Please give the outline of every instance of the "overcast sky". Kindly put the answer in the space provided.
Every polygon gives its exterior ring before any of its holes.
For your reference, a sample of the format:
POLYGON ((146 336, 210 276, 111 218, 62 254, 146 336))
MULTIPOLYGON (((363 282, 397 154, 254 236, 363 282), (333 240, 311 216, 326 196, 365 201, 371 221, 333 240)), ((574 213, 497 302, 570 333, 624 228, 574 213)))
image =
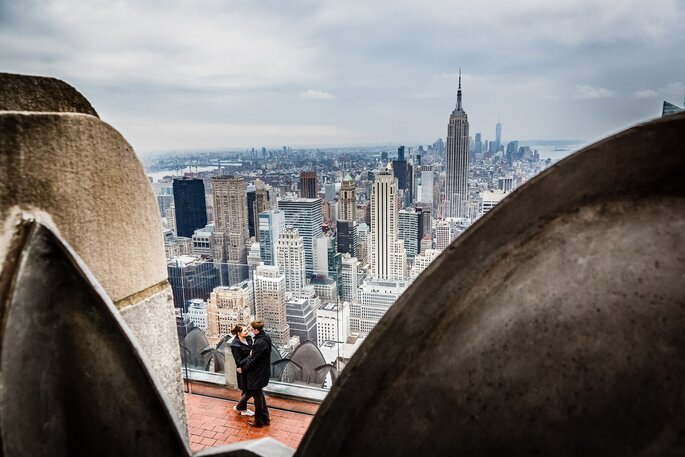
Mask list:
POLYGON ((246 147, 386 143, 426 144, 446 135, 447 119, 456 102, 457 74, 462 67, 463 105, 470 119, 471 133, 482 132, 485 139, 492 139, 498 117, 503 125, 503 139, 563 139, 587 141, 597 139, 630 125, 659 115, 663 99, 682 106, 685 93, 685 2, 664 0, 490 0, 485 2, 433 0, 409 1, 304 1, 285 0, 197 1, 167 0, 48 1, 0 0, 0 71, 52 76, 68 81, 89 99, 102 118, 120 131, 139 153, 173 150, 234 149, 246 147))

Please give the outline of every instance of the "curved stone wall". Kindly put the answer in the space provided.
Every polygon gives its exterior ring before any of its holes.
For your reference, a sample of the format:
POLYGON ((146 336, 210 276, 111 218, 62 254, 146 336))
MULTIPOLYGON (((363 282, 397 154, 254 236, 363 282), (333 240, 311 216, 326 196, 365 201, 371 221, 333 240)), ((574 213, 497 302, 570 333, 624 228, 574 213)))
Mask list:
POLYGON ((349 363, 319 410, 296 454, 300 456, 331 455, 681 455, 685 453, 685 184, 685 156, 682 152, 685 135, 685 114, 640 125, 581 150, 525 184, 455 241, 417 280, 384 317, 349 363))
POLYGON ((0 72, 0 111, 65 112, 69 112, 89 114, 98 117, 97 113, 85 97, 70 85, 60 80, 53 78, 12 74, 0 72))
POLYGON ((22 218, 35 218, 61 235, 83 260, 130 325, 145 351, 174 406, 180 423, 185 424, 179 353, 171 294, 168 284, 160 218, 155 198, 143 169, 132 148, 116 130, 98 118, 89 103, 69 85, 53 79, 1 74, 0 107, 17 111, 0 111, 0 266, 0 303, 6 296, 22 235, 20 230, 22 218))

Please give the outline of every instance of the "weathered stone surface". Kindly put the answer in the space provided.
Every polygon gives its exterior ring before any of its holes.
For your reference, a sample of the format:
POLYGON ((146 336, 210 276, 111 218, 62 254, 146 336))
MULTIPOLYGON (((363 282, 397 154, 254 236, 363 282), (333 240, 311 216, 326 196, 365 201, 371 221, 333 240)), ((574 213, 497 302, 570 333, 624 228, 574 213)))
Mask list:
POLYGON ((81 261, 62 241, 43 225, 27 222, 28 230, 21 251, 21 261, 13 273, 13 284, 7 301, 2 304, 0 419, 3 455, 59 456, 86 455, 118 456, 137 455, 188 456, 189 450, 161 388, 151 376, 142 350, 112 303, 81 261))
MULTIPOLYGON (((18 266, 14 269, 7 299, 0 302, 0 320, 4 326, 0 339, 0 431, 3 455, 58 456, 191 456, 191 451, 175 418, 170 404, 152 373, 145 353, 116 308, 81 259, 59 236, 36 220, 24 218, 21 229, 23 233, 18 266)), ((289 457, 295 451, 269 437, 204 451, 199 455, 220 457, 239 456, 289 457)), ((146 311, 148 303, 140 303, 138 308, 146 311)))
POLYGON ((640 125, 580 151, 530 181, 484 217, 445 251, 394 305, 362 345, 322 405, 296 455, 685 455, 685 178, 685 114, 640 125))
POLYGON ((156 201, 140 163, 131 147, 116 130, 100 120, 88 102, 72 87, 56 79, 0 74, 0 109, 15 111, 0 111, 0 269, 0 303, 7 297, 10 279, 17 266, 17 246, 21 245, 21 220, 26 217, 36 219, 61 235, 85 262, 133 329, 174 406, 176 415, 182 425, 186 424, 180 372, 180 359, 172 304, 169 298, 165 256, 160 229, 161 223, 156 201))
POLYGON ((49 112, 69 112, 89 114, 98 117, 97 113, 85 97, 73 87, 63 81, 54 78, 0 73, 0 111, 26 111, 49 112))
MULTIPOLYGON (((160 231, 161 223, 155 199, 141 165, 131 147, 116 130, 97 118, 80 114, 9 112, 0 112, 0 219, 4 221, 12 207, 43 210, 51 216, 59 232, 82 257, 115 303, 120 306, 130 304, 129 296, 134 296, 165 281, 167 277, 165 257, 160 231)), ((0 263, 6 254, 0 251, 0 263)))
POLYGON ((120 309, 121 314, 145 350, 147 358, 159 381, 175 408, 174 412, 178 422, 186 434, 187 432, 187 421, 184 406, 184 394, 181 388, 182 382, 181 364, 171 290, 169 286, 165 286, 161 291, 140 302, 120 309))

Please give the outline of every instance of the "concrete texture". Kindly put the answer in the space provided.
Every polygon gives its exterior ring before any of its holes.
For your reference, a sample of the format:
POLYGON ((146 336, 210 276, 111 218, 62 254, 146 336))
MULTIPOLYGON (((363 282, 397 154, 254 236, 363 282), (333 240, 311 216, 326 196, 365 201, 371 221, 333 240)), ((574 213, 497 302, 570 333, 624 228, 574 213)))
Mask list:
POLYGON ((125 307, 120 310, 122 316, 135 335, 137 340, 145 351, 147 359, 164 389, 174 408, 174 412, 177 420, 185 434, 188 430, 182 385, 181 361, 180 356, 171 289, 167 284, 164 289, 152 296, 138 303, 125 307))
POLYGON ((157 380, 151 373, 144 352, 109 298, 82 261, 60 238, 42 224, 26 222, 27 231, 19 265, 15 270, 10 294, 2 309, 3 330, 0 348, 0 426, 3 455, 58 456, 151 456, 188 456, 190 450, 170 404, 157 380))
POLYGON ((23 111, 46 112, 69 112, 89 114, 98 117, 97 113, 85 97, 74 88, 63 81, 53 78, 0 73, 0 111, 23 111))
MULTIPOLYGON (((4 220, 12 207, 37 208, 51 215, 58 231, 85 261, 115 303, 119 306, 131 304, 126 299, 165 281, 167 277, 165 256, 160 232, 161 222, 155 199, 142 167, 131 147, 116 130, 96 117, 80 114, 12 112, 0 112, 0 219, 4 220)), ((0 262, 5 254, 0 252, 0 262)))
POLYGON ((662 119, 627 130, 576 153, 524 185, 462 235, 426 270, 384 317, 353 358, 322 405, 297 452, 297 456, 342 455, 685 455, 685 218, 685 114, 662 119))
POLYGON ((0 74, 0 109, 17 111, 0 111, 0 269, 0 304, 6 299, 24 235, 21 222, 25 218, 36 219, 58 233, 83 260, 132 328, 174 406, 176 415, 184 428, 186 424, 180 370, 181 365, 172 304, 169 294, 165 254, 160 230, 161 222, 156 201, 143 169, 132 148, 116 130, 98 118, 87 100, 68 84, 54 79, 0 74))

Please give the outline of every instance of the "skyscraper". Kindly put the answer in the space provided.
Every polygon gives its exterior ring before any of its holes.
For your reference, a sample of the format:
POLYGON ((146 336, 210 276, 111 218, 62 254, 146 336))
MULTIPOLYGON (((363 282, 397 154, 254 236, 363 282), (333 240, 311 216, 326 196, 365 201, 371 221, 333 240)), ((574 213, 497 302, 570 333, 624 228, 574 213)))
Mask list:
POLYGON ((496 133, 495 148, 495 152, 498 152, 500 148, 501 144, 501 132, 502 126, 500 122, 498 121, 496 125, 496 133))
POLYGON ((212 292, 219 284, 219 278, 214 264, 210 261, 199 256, 189 256, 185 255, 170 259, 167 263, 167 269, 169 281, 172 291, 174 306, 186 310, 189 300, 198 298, 203 300, 207 300, 212 292))
POLYGON ((181 178, 173 180, 174 211, 177 236, 186 237, 192 237, 193 233, 196 229, 204 227, 207 223, 207 214, 205 198, 205 189, 202 179, 181 178))
POLYGON ((286 302, 285 276, 280 273, 278 267, 272 266, 261 265, 257 267, 255 274, 255 299, 256 315, 257 319, 264 319, 266 330, 272 338, 275 345, 286 345, 291 334, 287 323, 285 302, 286 302))
POLYGON ((348 254, 344 254, 341 259, 341 276, 339 282, 339 291, 341 300, 353 301, 357 299, 357 290, 363 277, 359 271, 360 267, 360 263, 357 258, 348 254))
POLYGON ((483 152, 483 146, 481 138, 481 133, 476 133, 475 138, 474 153, 478 154, 483 152))
POLYGON ((295 228, 287 227, 285 231, 281 234, 276 243, 276 258, 280 273, 285 276, 286 282, 285 281, 286 292, 294 293, 300 291, 306 284, 304 249, 303 239, 295 228))
POLYGON ((254 204, 256 192, 255 186, 249 185, 246 189, 246 196, 248 216, 248 233, 250 237, 255 237, 258 241, 257 229, 256 227, 258 222, 257 218, 258 214, 254 212, 254 204))
POLYGON ((338 252, 343 253, 348 253, 355 257, 357 253, 358 235, 358 225, 357 221, 340 220, 336 222, 337 246, 338 252))
MULTIPOLYGON (((265 187, 264 183, 260 179, 255 179, 255 191, 254 200, 252 206, 253 219, 253 224, 258 226, 258 218, 259 214, 272 208, 271 196, 269 192, 265 187)), ((255 233, 250 236, 255 236, 256 241, 260 241, 259 232, 256 228, 255 233)))
POLYGON ((228 335, 236 324, 241 324, 249 321, 252 314, 252 304, 254 292, 251 281, 246 280, 236 285, 229 287, 224 286, 216 287, 211 293, 208 302, 208 334, 220 336, 228 335))
POLYGON ((376 177, 372 187, 370 202, 370 227, 368 247, 371 275, 380 279, 403 279, 406 268, 406 254, 403 242, 397 238, 398 213, 397 206, 397 191, 392 166, 388 164, 387 169, 376 172, 376 177))
POLYGON ((447 143, 446 176, 446 197, 448 204, 446 210, 446 217, 466 217, 468 196, 468 156, 469 126, 467 114, 462 107, 461 74, 460 69, 457 97, 457 104, 450 117, 448 126, 447 143))
POLYGON ((307 274, 311 275, 313 265, 312 248, 314 239, 323 233, 322 226, 323 223, 322 200, 317 198, 285 198, 278 201, 278 209, 284 212, 286 225, 291 226, 297 229, 304 242, 306 270, 307 274))
POLYGON ((418 197, 416 201, 430 204, 432 209, 434 201, 434 174, 432 165, 420 165, 418 168, 419 185, 417 187, 418 197))
POLYGON ((662 117, 663 117, 685 111, 685 109, 678 106, 672 103, 665 101, 663 102, 662 113, 662 117))
POLYGON ((214 204, 215 224, 213 236, 213 254, 215 262, 221 265, 223 282, 226 285, 232 285, 242 281, 247 278, 247 255, 246 242, 249 238, 248 223, 247 201, 245 184, 243 178, 230 176, 212 177, 212 195, 214 204))
POLYGON ((302 198, 317 198, 316 174, 315 171, 302 171, 300 174, 300 194, 302 198))
POLYGON ((260 256, 265 265, 276 265, 276 244, 281 234, 285 229, 285 215, 281 210, 264 211, 258 215, 257 231, 259 232, 259 238, 260 256))
POLYGON ((398 238, 403 241, 406 253, 408 259, 412 259, 419 253, 419 242, 423 235, 422 230, 422 223, 421 212, 413 208, 408 208, 399 211, 398 238))
POLYGON ((393 173, 398 182, 398 190, 408 191, 408 171, 407 162, 405 158, 405 146, 400 146, 398 149, 398 158, 392 162, 393 173))
POLYGON ((338 220, 352 221, 356 220, 356 186, 352 177, 348 173, 342 181, 340 192, 338 220))

